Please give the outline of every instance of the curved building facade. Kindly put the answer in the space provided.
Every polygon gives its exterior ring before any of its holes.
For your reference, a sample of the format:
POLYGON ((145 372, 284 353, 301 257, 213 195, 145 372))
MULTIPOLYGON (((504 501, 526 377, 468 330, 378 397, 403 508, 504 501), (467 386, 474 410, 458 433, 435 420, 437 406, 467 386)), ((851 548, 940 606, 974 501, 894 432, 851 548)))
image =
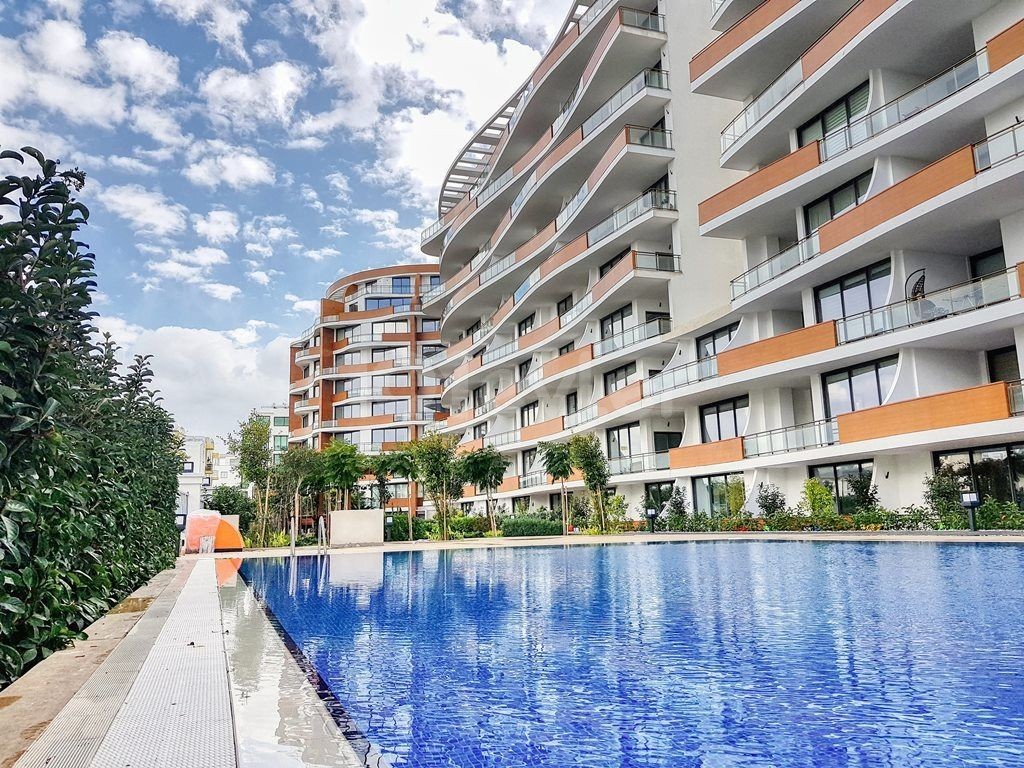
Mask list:
MULTIPOLYGON (((445 415, 440 403, 441 389, 439 380, 423 370, 423 358, 441 350, 439 322, 423 316, 421 295, 440 282, 434 265, 401 265, 357 272, 333 283, 321 301, 319 318, 291 346, 289 405, 289 442, 323 450, 333 439, 356 444, 363 453, 373 455, 412 440, 445 415)), ((416 496, 413 484, 398 480, 392 490, 391 507, 408 507, 416 496)))
MULTIPOLYGON (((924 478, 940 465, 955 467, 967 489, 1024 504, 1024 440, 1018 339, 1024 331, 1019 265, 1024 251, 1024 0, 686 0, 622 3, 599 0, 576 5, 532 76, 469 142, 443 181, 437 221, 422 232, 423 251, 439 257, 441 283, 423 295, 424 311, 437 318, 446 350, 425 360, 425 372, 443 380, 442 403, 451 413, 440 429, 459 435, 465 449, 495 445, 511 460, 499 499, 556 505, 558 490, 537 459, 537 442, 565 440, 576 431, 597 432, 610 460, 613 485, 637 515, 683 485, 696 508, 715 514, 756 510, 757 489, 774 483, 794 506, 809 476, 826 481, 843 509, 849 477, 871 472, 886 507, 921 503, 924 478)), ((482 499, 469 487, 466 502, 482 499)))

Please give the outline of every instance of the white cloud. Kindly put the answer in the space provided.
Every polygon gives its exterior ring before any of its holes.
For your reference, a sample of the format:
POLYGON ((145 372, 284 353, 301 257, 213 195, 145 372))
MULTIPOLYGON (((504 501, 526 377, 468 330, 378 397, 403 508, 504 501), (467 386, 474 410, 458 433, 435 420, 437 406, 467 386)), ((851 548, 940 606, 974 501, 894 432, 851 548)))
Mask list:
POLYGON ((319 150, 326 146, 327 142, 325 139, 314 136, 306 136, 308 137, 294 138, 286 141, 284 145, 287 149, 302 150, 319 150))
POLYGON ((350 234, 344 228, 340 221, 336 221, 320 227, 320 232, 336 239, 340 239, 350 234))
POLYGON ((299 235, 290 225, 288 218, 282 215, 261 215, 254 217, 245 223, 243 230, 243 238, 250 242, 272 245, 296 239, 299 235))
POLYGON ((149 96, 162 96, 178 89, 178 59, 143 39, 122 31, 115 31, 107 34, 98 42, 97 46, 106 64, 107 69, 112 76, 125 80, 131 85, 136 95, 149 96))
POLYGON ((275 169, 273 164, 250 147, 232 145, 219 140, 211 140, 198 143, 190 149, 188 155, 190 162, 183 171, 185 177, 198 186, 216 188, 223 183, 235 189, 242 189, 265 184, 272 184, 275 180, 275 169))
POLYGON ((283 296, 286 301, 291 302, 291 309, 293 313, 304 314, 311 314, 315 315, 319 313, 320 309, 320 300, 315 300, 301 299, 298 295, 288 293, 283 296))
POLYGON ((178 424, 188 432, 222 436, 235 429, 255 406, 287 400, 288 368, 281 362, 288 359, 289 338, 278 335, 266 341, 260 341, 257 325, 223 331, 175 326, 152 328, 130 323, 119 317, 101 317, 96 321, 99 327, 110 332, 117 343, 123 345, 122 360, 136 354, 153 354, 154 384, 164 398, 164 405, 174 414, 178 424))
POLYGON ((82 9, 82 0, 46 0, 46 5, 56 13, 64 17, 77 20, 80 16, 82 9))
POLYGON ((183 145, 188 141, 188 137, 184 135, 177 119, 168 111, 149 106, 134 106, 131 111, 131 126, 137 132, 147 135, 160 144, 170 147, 178 147, 183 145))
POLYGON ((23 41, 24 50, 37 61, 47 71, 75 77, 80 77, 89 73, 94 65, 92 54, 88 51, 86 35, 74 21, 50 19, 41 23, 23 41))
POLYGON ((216 283, 205 283, 200 286, 201 290, 217 300, 226 301, 230 301, 242 292, 238 287, 228 284, 216 283))
POLYGON ((287 61, 279 61, 271 65, 251 72, 243 72, 230 68, 219 68, 209 73, 201 82, 199 90, 205 100, 211 116, 216 122, 244 130, 254 129, 258 123, 275 122, 286 125, 290 122, 296 102, 304 94, 309 82, 309 75, 303 67, 287 61))
POLYGON ((334 192, 337 198, 343 202, 348 202, 351 198, 351 186, 348 178, 343 172, 334 172, 327 175, 326 179, 334 192))
POLYGON ((151 0, 154 6, 183 24, 199 24, 204 30, 208 38, 217 42, 223 51, 233 54, 243 60, 248 62, 248 57, 245 51, 243 29, 249 20, 249 15, 242 3, 235 0, 151 0))
POLYGON ((205 217, 197 214, 192 215, 192 223, 196 233, 203 237, 207 242, 217 244, 236 239, 239 231, 239 223, 237 215, 232 211, 216 209, 210 211, 205 217))
POLYGON ((421 261, 425 258, 420 249, 420 236, 419 229, 412 227, 402 227, 399 222, 399 213, 392 209, 373 210, 369 209, 356 209, 349 212, 355 220, 371 227, 376 232, 376 237, 371 243, 377 248, 396 252, 405 256, 407 260, 421 261))
POLYGON ((127 172, 148 175, 156 173, 156 168, 135 157, 113 155, 106 158, 106 162, 111 166, 127 172))
POLYGON ((261 243, 246 243, 245 248, 246 252, 264 259, 270 258, 273 254, 273 249, 271 246, 261 243))
POLYGON ((137 184, 102 187, 96 195, 102 204, 113 214, 125 220, 137 234, 146 237, 164 238, 179 234, 185 230, 188 218, 188 210, 182 205, 173 201, 158 190, 147 189, 137 184))
POLYGON ((301 253, 308 258, 317 261, 322 261, 329 258, 334 258, 340 256, 341 252, 336 249, 329 247, 324 247, 316 249, 302 249, 301 253))
POLYGON ((271 280, 270 276, 267 271, 259 270, 254 270, 247 273, 247 277, 252 281, 260 285, 265 286, 269 284, 271 280))
POLYGON ((228 263, 229 259, 227 254, 223 249, 201 246, 189 251, 174 249, 171 251, 171 255, 174 260, 180 262, 205 267, 228 263))
POLYGON ((319 213, 324 213, 325 207, 318 194, 315 189, 306 184, 302 184, 299 189, 299 194, 305 205, 319 213))

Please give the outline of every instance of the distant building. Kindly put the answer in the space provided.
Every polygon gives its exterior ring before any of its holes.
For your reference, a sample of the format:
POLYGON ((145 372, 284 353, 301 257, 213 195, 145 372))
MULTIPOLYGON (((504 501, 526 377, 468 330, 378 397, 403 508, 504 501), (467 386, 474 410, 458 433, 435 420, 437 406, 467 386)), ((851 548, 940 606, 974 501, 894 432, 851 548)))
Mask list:
POLYGON ((184 436, 183 443, 184 457, 178 475, 178 507, 176 513, 179 517, 178 523, 184 525, 184 516, 201 508, 203 489, 210 486, 212 482, 214 441, 210 438, 201 436, 184 436))
POLYGON ((282 458, 288 447, 289 423, 289 407, 285 404, 275 404, 256 408, 256 416, 270 423, 270 430, 269 447, 271 451, 273 465, 279 465, 282 458))

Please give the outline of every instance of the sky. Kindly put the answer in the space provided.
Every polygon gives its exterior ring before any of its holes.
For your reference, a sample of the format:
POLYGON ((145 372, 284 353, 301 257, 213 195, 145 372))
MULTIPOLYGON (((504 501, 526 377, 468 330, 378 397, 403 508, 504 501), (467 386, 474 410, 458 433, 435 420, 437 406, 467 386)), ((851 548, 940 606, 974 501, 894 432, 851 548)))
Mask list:
MULTIPOLYGON (((87 184, 80 196, 93 213, 82 237, 97 255, 99 324, 122 348, 121 357, 153 353, 157 387, 181 427, 190 433, 223 437, 256 406, 287 402, 288 342, 312 322, 326 287, 343 274, 396 262, 424 261, 418 249, 420 228, 436 219, 437 190, 452 159, 469 137, 530 74, 569 8, 562 0, 299 0, 267 4, 249 0, 0 0, 0 148, 36 147, 49 157, 87 172, 87 184)), ((16 172, 11 162, 2 163, 0 173, 16 172)))

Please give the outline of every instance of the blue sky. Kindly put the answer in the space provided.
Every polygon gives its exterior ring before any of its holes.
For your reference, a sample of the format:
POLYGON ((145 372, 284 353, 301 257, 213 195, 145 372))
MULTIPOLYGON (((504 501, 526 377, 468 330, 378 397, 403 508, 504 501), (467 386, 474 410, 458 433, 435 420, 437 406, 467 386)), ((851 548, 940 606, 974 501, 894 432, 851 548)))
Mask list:
POLYGON ((418 230, 436 216, 436 189, 456 150, 532 70, 568 7, 555 0, 298 0, 276 4, 236 0, 0 0, 0 52, 5 82, 0 91, 0 147, 36 146, 47 155, 86 170, 89 180, 82 196, 93 212, 85 238, 98 256, 100 323, 128 353, 152 353, 165 402, 188 432, 223 435, 255 405, 286 400, 288 340, 311 322, 324 287, 345 273, 398 261, 418 260, 418 230))

